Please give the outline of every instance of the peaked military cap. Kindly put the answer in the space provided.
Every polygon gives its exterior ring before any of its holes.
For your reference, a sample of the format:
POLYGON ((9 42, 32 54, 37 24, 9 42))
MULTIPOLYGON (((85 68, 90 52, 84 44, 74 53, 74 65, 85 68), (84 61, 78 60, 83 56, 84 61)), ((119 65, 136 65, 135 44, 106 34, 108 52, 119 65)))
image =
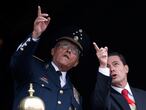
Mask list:
POLYGON ((82 53, 83 51, 86 47, 87 43, 88 45, 89 40, 87 35, 83 29, 78 27, 73 26, 71 27, 67 27, 63 29, 62 30, 62 31, 58 33, 60 37, 56 39, 57 42, 61 40, 66 40, 71 42, 77 46, 82 53))

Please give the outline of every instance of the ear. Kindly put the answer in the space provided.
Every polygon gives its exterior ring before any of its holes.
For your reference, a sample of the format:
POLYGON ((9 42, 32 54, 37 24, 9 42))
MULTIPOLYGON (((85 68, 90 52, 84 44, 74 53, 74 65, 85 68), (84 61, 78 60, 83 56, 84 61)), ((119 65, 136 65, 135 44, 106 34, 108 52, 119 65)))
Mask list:
POLYGON ((129 67, 130 66, 126 65, 125 66, 126 73, 130 72, 129 71, 129 67))
POLYGON ((52 48, 51 50, 51 54, 53 57, 54 53, 54 48, 52 48))
POLYGON ((75 67, 78 65, 79 61, 75 61, 77 62, 72 66, 75 67))

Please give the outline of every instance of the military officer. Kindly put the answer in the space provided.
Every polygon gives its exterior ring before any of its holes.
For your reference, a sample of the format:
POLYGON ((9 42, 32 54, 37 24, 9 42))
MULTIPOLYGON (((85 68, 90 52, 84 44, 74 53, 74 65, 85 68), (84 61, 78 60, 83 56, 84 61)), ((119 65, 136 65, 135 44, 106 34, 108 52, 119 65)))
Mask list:
POLYGON ((52 59, 48 62, 45 62, 34 55, 37 46, 39 41, 40 41, 41 35, 46 29, 50 22, 51 18, 46 13, 42 13, 41 10, 40 6, 38 6, 38 15, 34 22, 34 26, 32 32, 24 42, 22 42, 12 56, 10 64, 15 83, 15 95, 13 107, 13 110, 18 110, 19 108, 19 104, 23 98, 25 98, 28 94, 29 84, 32 83, 35 91, 34 95, 40 98, 44 101, 45 106, 45 110, 80 110, 82 109, 81 105, 81 98, 79 94, 71 82, 69 77, 67 73, 68 71, 69 70, 77 66, 79 62, 79 58, 83 52, 83 46, 81 42, 82 42, 84 35, 84 34, 82 29, 78 29, 70 34, 71 35, 65 35, 57 39, 55 45, 51 50, 52 59))

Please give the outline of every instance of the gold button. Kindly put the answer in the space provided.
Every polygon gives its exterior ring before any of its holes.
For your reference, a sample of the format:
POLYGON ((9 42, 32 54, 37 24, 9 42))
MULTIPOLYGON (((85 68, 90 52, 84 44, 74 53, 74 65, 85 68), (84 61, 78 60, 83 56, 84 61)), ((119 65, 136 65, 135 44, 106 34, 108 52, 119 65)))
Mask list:
POLYGON ((59 94, 63 94, 63 90, 58 91, 61 93, 59 94))
POLYGON ((60 101, 56 102, 60 105, 62 102, 60 101))

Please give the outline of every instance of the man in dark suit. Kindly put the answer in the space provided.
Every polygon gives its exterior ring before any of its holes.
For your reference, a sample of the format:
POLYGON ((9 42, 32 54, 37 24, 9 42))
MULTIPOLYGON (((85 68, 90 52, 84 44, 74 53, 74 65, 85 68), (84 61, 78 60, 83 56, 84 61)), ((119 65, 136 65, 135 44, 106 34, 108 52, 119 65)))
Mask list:
MULTIPOLYGON (((62 37, 57 39, 56 42, 55 46, 51 49, 52 60, 48 62, 45 62, 37 57, 33 55, 40 39, 41 34, 45 31, 47 27, 50 22, 50 17, 45 13, 41 13, 41 9, 39 5, 38 8, 38 15, 34 22, 34 26, 32 34, 23 42, 21 43, 12 57, 11 62, 11 69, 14 77, 15 83, 15 95, 13 107, 13 110, 17 110, 19 109, 19 105, 23 98, 27 97, 28 96, 29 84, 32 83, 33 85, 34 91, 35 89, 34 95, 42 99, 45 105, 45 110, 80 110, 82 109, 81 104, 81 98, 79 94, 72 84, 68 75, 67 72, 78 65, 80 56, 82 54, 83 50, 83 46, 81 42, 82 42, 84 35, 82 31, 82 29, 77 30, 73 33, 70 34, 72 35, 65 35, 62 37), (60 71, 59 73, 57 72, 60 71)), ((33 101, 32 104, 34 103, 33 101)))
POLYGON ((129 68, 126 62, 124 57, 120 53, 114 52, 108 54, 108 48, 106 47, 102 48, 104 47, 99 48, 96 44, 97 43, 93 43, 96 51, 96 55, 99 60, 99 64, 100 64, 99 68, 99 72, 97 75, 97 80, 93 94, 92 99, 92 106, 93 110, 146 110, 146 92, 142 90, 135 88, 131 87, 128 82, 127 77, 127 73, 128 75, 129 68))

